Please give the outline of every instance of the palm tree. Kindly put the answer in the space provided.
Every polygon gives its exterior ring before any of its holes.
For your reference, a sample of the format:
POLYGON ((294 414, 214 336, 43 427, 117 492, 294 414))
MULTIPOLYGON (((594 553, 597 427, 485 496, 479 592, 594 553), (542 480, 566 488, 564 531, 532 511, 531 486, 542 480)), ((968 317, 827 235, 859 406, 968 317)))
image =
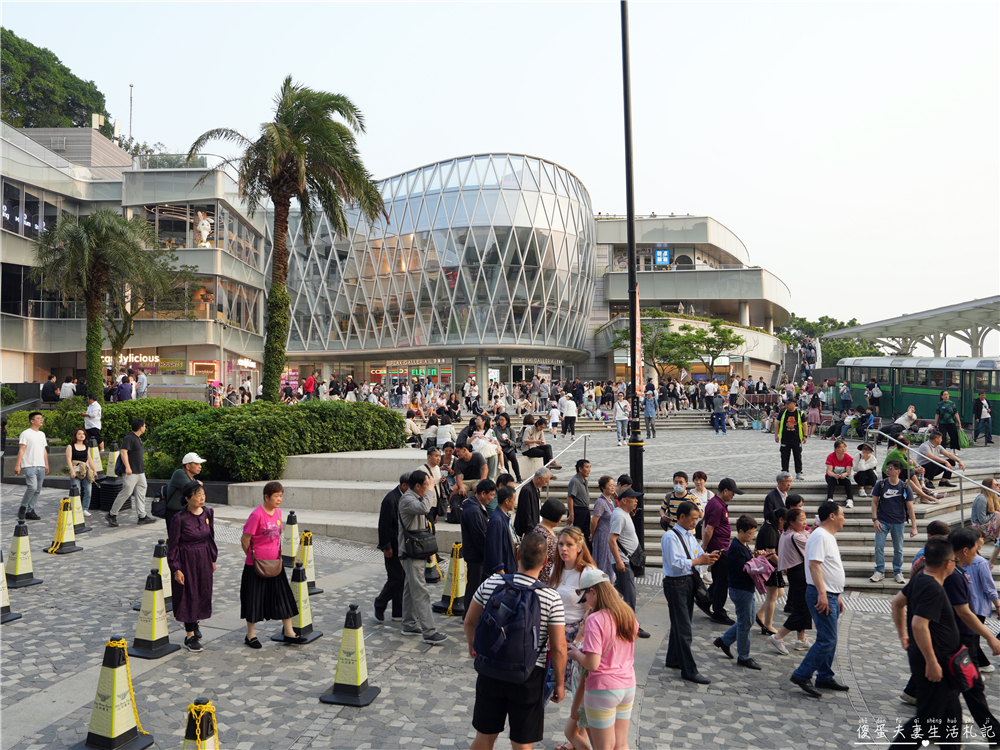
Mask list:
POLYGON ((87 317, 86 336, 87 388, 99 401, 103 401, 102 334, 102 309, 106 293, 111 287, 150 277, 156 273, 151 255, 143 247, 156 246, 157 240, 153 226, 140 217, 126 218, 110 209, 99 209, 89 216, 78 220, 71 216, 64 216, 53 226, 48 227, 33 241, 34 261, 32 276, 45 290, 59 293, 65 298, 84 298, 87 317))
POLYGON ((277 402, 279 398, 280 378, 285 365, 291 301, 285 287, 288 273, 287 231, 291 200, 296 198, 305 234, 311 236, 318 209, 325 213, 334 231, 346 236, 348 230, 345 206, 356 205, 364 216, 373 222, 384 209, 381 197, 358 152, 356 134, 365 133, 363 115, 346 96, 314 90, 294 83, 289 75, 284 81, 275 101, 274 120, 261 124, 259 137, 254 142, 229 127, 206 131, 191 146, 188 156, 191 160, 211 140, 235 142, 242 152, 237 156, 224 160, 222 167, 233 165, 237 172, 239 190, 251 216, 268 196, 273 204, 274 216, 271 284, 267 300, 267 319, 262 383, 264 399, 277 402))

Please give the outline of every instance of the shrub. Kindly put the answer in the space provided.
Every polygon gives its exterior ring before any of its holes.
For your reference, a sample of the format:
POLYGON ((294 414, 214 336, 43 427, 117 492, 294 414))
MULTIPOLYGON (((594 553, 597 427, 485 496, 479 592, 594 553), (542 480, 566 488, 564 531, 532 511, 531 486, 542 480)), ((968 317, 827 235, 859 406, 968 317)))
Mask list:
MULTIPOLYGON (((174 471, 181 466, 168 454, 161 452, 147 453, 144 457, 144 465, 145 473, 148 479, 160 479, 169 480, 174 471)), ((202 479, 206 478, 203 473, 199 475, 202 479)))
POLYGON ((328 402, 313 401, 293 406, 258 401, 252 404, 184 416, 162 425, 151 442, 156 449, 169 455, 176 467, 185 452, 195 451, 207 460, 207 467, 213 477, 238 481, 261 481, 279 478, 284 469, 286 455, 385 449, 402 447, 405 442, 403 417, 394 411, 366 403, 328 402))
POLYGON ((19 400, 14 390, 6 386, 0 386, 0 406, 6 407, 15 404, 19 400))

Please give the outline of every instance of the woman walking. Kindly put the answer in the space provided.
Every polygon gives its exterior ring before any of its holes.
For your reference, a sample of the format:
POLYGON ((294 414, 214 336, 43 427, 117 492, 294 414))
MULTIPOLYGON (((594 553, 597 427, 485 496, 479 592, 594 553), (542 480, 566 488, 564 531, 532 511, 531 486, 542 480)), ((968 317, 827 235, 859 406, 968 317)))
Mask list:
POLYGON ((817 428, 821 423, 821 416, 822 402, 819 397, 818 393, 814 393, 811 398, 808 405, 807 424, 807 437, 812 437, 817 428))
POLYGON ((755 546, 756 554, 764 554, 766 558, 775 568, 771 575, 765 583, 766 599, 757 612, 756 621, 763 635, 774 635, 775 631, 772 625, 775 606, 777 599, 784 595, 785 581, 783 574, 777 568, 778 561, 777 550, 784 527, 786 508, 777 508, 763 525, 758 533, 755 546))
POLYGON ((769 637, 768 642, 777 653, 787 656, 788 652, 783 639, 791 632, 797 632, 796 650, 807 650, 811 645, 806 639, 805 631, 813 627, 806 600, 805 547, 809 533, 806 529, 806 516, 801 507, 786 510, 785 529, 779 541, 777 569, 787 575, 788 583, 788 595, 784 610, 788 615, 783 625, 776 634, 769 637))
POLYGON ((594 505, 591 518, 591 532, 595 563, 598 568, 607 575, 613 585, 615 579, 615 562, 609 546, 610 526, 611 516, 617 504, 614 497, 615 483, 612 477, 605 475, 600 478, 598 483, 600 494, 594 505))
POLYGON ((89 510, 91 499, 92 486, 99 470, 89 453, 86 431, 80 427, 74 433, 73 441, 66 449, 66 458, 71 480, 71 490, 80 494, 83 513, 86 517, 92 516, 89 510))
POLYGON ((633 611, 623 600, 601 571, 593 570, 584 572, 580 582, 581 595, 577 600, 592 611, 587 618, 583 644, 579 648, 574 642, 568 646, 568 657, 587 670, 583 704, 594 750, 628 750, 628 732, 636 686, 634 667, 634 643, 640 629, 633 611))
POLYGON ((210 618, 212 614, 212 600, 214 573, 218 556, 218 551, 214 535, 214 512, 205 506, 205 490, 198 481, 191 481, 182 492, 186 508, 172 517, 168 550, 168 565, 172 572, 171 587, 174 618, 184 623, 186 634, 183 646, 193 652, 202 652, 201 642, 202 634, 198 626, 199 622, 210 618))
POLYGON ((241 541, 242 548, 247 554, 241 580, 241 618, 247 622, 246 646, 259 650, 262 646, 255 633, 255 623, 267 620, 282 620, 285 643, 297 643, 303 640, 295 635, 290 619, 299 613, 284 570, 280 565, 280 542, 283 525, 280 508, 283 498, 283 487, 279 481, 267 482, 263 489, 264 500, 262 505, 254 509, 244 526, 241 541), (278 573, 271 577, 263 577, 256 572, 254 563, 255 559, 259 561, 279 561, 278 573))

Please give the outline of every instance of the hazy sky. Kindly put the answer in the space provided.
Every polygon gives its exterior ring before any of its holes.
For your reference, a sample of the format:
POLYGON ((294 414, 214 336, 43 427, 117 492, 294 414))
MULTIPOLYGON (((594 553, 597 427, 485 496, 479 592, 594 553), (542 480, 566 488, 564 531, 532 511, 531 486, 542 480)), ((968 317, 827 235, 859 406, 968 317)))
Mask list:
MULTIPOLYGON (((713 216, 744 240, 753 262, 769 269, 790 286, 795 314, 869 321, 997 294, 1000 287, 1000 3, 637 3, 630 5, 636 210, 713 216)), ((272 97, 286 73, 309 86, 346 94, 364 111, 369 130, 360 142, 366 164, 380 178, 448 157, 491 151, 526 153, 551 159, 575 173, 589 189, 595 211, 625 213, 619 3, 126 3, 21 3, 3 2, 3 25, 33 43, 51 49, 77 75, 95 81, 127 134, 129 83, 135 84, 133 135, 183 151, 204 129, 226 125, 252 135, 270 112, 272 97)))

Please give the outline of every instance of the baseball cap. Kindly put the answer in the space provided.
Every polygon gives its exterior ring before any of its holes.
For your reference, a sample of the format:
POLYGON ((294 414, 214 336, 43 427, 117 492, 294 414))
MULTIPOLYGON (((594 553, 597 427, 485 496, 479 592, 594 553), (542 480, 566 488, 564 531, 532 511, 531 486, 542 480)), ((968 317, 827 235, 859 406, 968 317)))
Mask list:
POLYGON ((586 591, 602 582, 606 582, 610 583, 609 577, 602 570, 592 567, 588 567, 581 573, 579 585, 576 591, 579 596, 578 603, 582 603, 585 597, 586 591))
POLYGON ((735 495, 740 495, 745 494, 743 490, 739 489, 735 481, 730 478, 725 478, 718 484, 718 491, 721 492, 728 490, 732 491, 735 495))
POLYGON ((630 487, 627 487, 619 493, 619 498, 630 497, 642 498, 644 495, 644 493, 637 492, 630 487))
POLYGON ((190 463, 204 464, 207 461, 194 452, 191 452, 184 455, 181 462, 182 465, 186 465, 190 463))

